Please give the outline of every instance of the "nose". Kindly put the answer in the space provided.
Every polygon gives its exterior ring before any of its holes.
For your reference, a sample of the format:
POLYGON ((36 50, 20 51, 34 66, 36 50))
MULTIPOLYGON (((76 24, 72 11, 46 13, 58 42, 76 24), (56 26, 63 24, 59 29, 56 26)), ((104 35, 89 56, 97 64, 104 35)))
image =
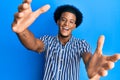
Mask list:
POLYGON ((67 21, 66 20, 64 24, 67 26, 69 25, 69 22, 67 21))

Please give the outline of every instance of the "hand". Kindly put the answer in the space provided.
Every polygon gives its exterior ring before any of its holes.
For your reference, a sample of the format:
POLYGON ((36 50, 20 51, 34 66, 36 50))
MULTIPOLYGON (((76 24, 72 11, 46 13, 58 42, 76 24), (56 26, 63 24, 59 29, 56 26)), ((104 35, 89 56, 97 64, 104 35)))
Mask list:
POLYGON ((102 55, 102 49, 104 42, 104 36, 100 36, 99 40, 98 41, 96 50, 93 56, 92 56, 87 69, 89 78, 91 79, 89 80, 99 80, 100 76, 106 76, 107 74, 107 70, 112 69, 114 67, 114 63, 119 59, 120 59, 120 54, 116 54, 112 56, 106 56, 102 55))
POLYGON ((50 5, 46 5, 33 12, 32 11, 30 3, 33 1, 31 0, 24 0, 24 2, 18 7, 18 11, 20 11, 16 13, 14 17, 14 22, 12 24, 12 28, 14 32, 18 33, 22 32, 30 26, 35 20, 39 15, 47 11, 50 7, 50 5))

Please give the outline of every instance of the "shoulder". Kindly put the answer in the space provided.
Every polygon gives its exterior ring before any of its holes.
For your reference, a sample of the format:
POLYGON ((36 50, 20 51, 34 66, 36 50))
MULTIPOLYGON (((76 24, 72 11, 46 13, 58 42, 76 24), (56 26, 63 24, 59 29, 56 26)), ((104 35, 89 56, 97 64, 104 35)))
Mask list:
POLYGON ((84 47, 82 48, 86 47, 90 47, 90 44, 84 39, 77 38, 73 37, 72 43, 80 47, 80 48, 84 47))
POLYGON ((55 39, 55 36, 45 35, 43 36, 42 36, 38 39, 44 40, 42 39, 47 40, 55 39))
POLYGON ((77 42, 82 44, 83 43, 89 43, 84 39, 83 39, 72 37, 74 38, 72 38, 74 42, 77 42))

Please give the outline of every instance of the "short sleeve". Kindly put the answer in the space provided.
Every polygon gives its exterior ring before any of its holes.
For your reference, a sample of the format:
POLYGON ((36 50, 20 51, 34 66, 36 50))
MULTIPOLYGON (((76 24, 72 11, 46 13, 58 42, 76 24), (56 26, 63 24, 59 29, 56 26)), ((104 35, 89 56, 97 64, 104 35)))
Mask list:
POLYGON ((44 50, 42 51, 45 51, 48 44, 48 40, 49 36, 45 35, 46 36, 43 36, 39 38, 44 44, 44 50))
POLYGON ((81 40, 81 47, 82 47, 81 51, 81 55, 85 53, 91 53, 91 49, 90 45, 85 41, 87 40, 81 40))

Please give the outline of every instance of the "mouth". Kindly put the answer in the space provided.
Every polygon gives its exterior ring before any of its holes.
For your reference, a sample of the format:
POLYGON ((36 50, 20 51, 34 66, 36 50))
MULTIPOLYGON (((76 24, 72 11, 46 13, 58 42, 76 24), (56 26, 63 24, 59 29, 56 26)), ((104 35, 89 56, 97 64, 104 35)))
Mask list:
POLYGON ((66 27, 60 27, 60 35, 65 38, 69 36, 70 34, 70 28, 66 27))
POLYGON ((69 31, 69 28, 67 27, 62 27, 62 30, 67 31, 69 31))

